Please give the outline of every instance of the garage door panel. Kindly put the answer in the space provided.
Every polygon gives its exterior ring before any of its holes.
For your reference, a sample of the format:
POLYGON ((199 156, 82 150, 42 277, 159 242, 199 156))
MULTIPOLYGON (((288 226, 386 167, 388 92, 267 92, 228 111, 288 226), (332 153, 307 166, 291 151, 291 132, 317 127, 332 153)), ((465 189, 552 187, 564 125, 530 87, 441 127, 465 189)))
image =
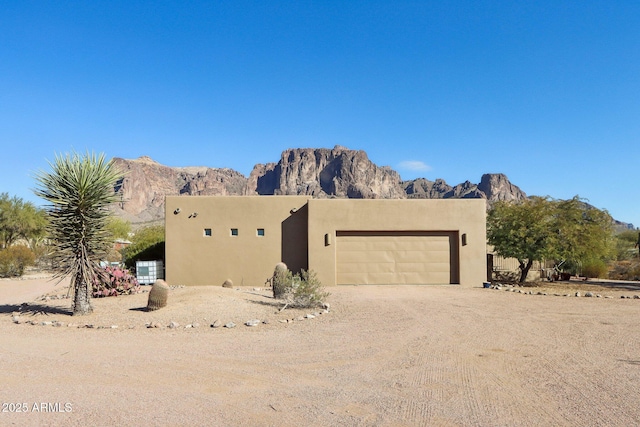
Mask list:
POLYGON ((437 232, 338 232, 336 239, 337 284, 436 284, 453 283, 452 266, 452 246, 457 244, 457 233, 437 232))
POLYGON ((346 263, 355 263, 362 262, 366 263, 383 262, 394 262, 393 251, 367 250, 350 250, 342 253, 341 256, 341 262, 346 263))

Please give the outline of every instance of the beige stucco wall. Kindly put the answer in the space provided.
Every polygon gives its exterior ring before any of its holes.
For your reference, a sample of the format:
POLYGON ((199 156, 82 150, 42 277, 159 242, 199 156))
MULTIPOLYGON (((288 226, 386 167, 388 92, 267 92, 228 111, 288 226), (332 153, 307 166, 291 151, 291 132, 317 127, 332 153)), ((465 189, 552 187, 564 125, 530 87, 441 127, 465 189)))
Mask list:
POLYGON ((452 249, 456 271, 452 275, 452 282, 467 286, 481 286, 486 279, 486 212, 484 199, 426 200, 404 199, 399 200, 311 199, 306 196, 168 196, 166 200, 166 279, 170 284, 193 285, 220 285, 228 278, 237 286, 263 286, 265 281, 272 273, 276 263, 283 261, 294 271, 305 268, 314 270, 325 287, 336 285, 336 231, 420 231, 443 232, 455 237, 452 249), (265 229, 265 236, 257 236, 257 228, 265 229), (231 228, 238 228, 238 236, 231 236, 231 228), (205 236, 204 229, 211 229, 211 236, 205 236), (328 245, 324 235, 330 236, 328 245), (467 244, 462 244, 463 234, 467 244))
POLYGON ((166 247, 166 279, 169 284, 180 285, 220 285, 227 279, 231 279, 236 286, 264 286, 264 282, 272 273, 275 265, 284 259, 292 269, 307 266, 306 239, 306 204, 309 197, 299 196, 167 196, 165 205, 166 247), (283 235, 296 235, 297 239, 287 238, 287 245, 283 244, 283 235), (238 236, 231 236, 231 228, 238 228, 238 236), (257 236, 257 228, 264 228, 264 236, 257 236), (205 236, 203 231, 211 228, 211 236, 205 236), (180 213, 174 213, 179 207, 180 213))
POLYGON ((458 248, 459 264, 459 283, 463 286, 482 286, 482 282, 486 280, 486 207, 484 199, 417 200, 413 199, 387 200, 337 199, 315 199, 308 202, 309 239, 308 243, 309 269, 314 270, 322 283, 326 286, 336 285, 336 231, 431 231, 456 232, 459 237, 458 248), (462 244, 462 235, 466 235, 466 245, 462 244), (327 246, 325 235, 329 235, 330 242, 327 246))

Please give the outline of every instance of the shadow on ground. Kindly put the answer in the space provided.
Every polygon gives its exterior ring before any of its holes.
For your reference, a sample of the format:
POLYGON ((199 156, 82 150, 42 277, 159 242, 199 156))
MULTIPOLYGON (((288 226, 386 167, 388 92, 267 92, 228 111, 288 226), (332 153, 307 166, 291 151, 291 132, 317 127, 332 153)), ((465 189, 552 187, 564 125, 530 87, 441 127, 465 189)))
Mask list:
POLYGON ((73 313, 70 308, 66 308, 37 304, 31 304, 24 303, 20 304, 10 304, 0 305, 0 313, 12 313, 16 312, 22 315, 29 315, 33 316, 41 314, 47 315, 60 314, 71 316, 73 313))

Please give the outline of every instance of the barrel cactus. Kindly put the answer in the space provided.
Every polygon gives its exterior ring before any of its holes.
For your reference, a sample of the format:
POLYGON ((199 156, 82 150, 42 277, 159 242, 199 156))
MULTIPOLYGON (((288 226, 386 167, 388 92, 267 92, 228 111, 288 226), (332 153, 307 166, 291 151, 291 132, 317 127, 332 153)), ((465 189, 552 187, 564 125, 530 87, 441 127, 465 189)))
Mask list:
POLYGON ((286 292, 289 286, 292 279, 292 274, 288 269, 286 264, 280 261, 275 267, 272 279, 272 286, 273 294, 274 298, 282 298, 286 292))
POLYGON ((167 301, 169 290, 170 289, 167 283, 164 280, 160 279, 153 284, 152 288, 149 293, 147 309, 148 311, 152 311, 157 310, 167 305, 167 301))

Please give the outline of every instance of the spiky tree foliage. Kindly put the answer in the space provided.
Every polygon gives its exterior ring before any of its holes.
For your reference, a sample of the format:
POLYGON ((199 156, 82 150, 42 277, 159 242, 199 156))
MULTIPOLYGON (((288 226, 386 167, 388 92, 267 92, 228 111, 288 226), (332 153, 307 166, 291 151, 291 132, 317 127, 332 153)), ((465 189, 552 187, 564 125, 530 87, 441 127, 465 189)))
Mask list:
POLYGON ((51 172, 39 172, 36 176, 38 187, 34 193, 51 204, 46 207, 49 218, 48 232, 53 246, 53 264, 58 278, 69 276, 74 299, 73 315, 86 314, 92 312, 91 299, 92 283, 103 274, 98 262, 109 249, 111 243, 107 225, 110 214, 106 207, 117 200, 114 191, 114 183, 123 175, 101 154, 87 153, 83 155, 73 152, 66 155, 56 155, 54 162, 49 162, 51 172))

